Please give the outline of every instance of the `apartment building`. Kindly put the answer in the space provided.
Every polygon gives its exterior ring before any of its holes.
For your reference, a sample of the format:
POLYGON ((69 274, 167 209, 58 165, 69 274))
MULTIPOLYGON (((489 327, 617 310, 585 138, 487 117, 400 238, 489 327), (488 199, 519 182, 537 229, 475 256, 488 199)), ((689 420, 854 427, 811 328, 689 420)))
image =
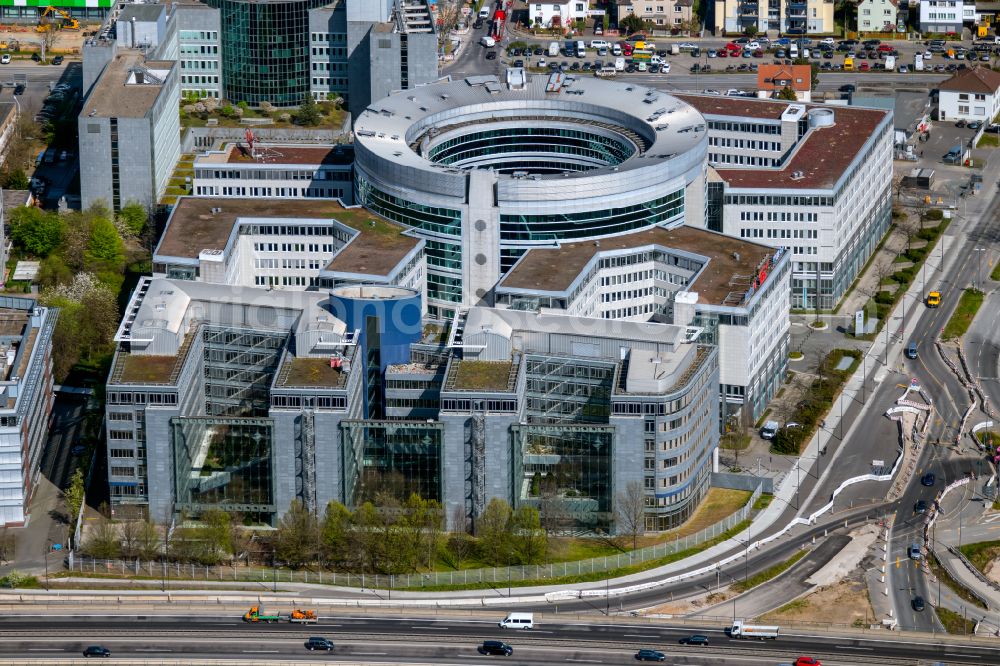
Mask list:
POLYGON ((834 19, 834 2, 830 0, 715 0, 713 7, 712 23, 716 35, 743 34, 748 27, 754 26, 760 34, 775 30, 785 36, 833 34, 835 30, 834 19))

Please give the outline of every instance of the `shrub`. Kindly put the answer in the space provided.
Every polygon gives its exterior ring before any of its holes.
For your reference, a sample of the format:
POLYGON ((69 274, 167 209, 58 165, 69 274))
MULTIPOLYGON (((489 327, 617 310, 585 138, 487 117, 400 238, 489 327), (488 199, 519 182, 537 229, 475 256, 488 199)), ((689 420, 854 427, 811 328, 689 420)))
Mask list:
POLYGON ((944 215, 942 209, 932 209, 925 212, 924 215, 925 219, 938 221, 943 219, 944 215))

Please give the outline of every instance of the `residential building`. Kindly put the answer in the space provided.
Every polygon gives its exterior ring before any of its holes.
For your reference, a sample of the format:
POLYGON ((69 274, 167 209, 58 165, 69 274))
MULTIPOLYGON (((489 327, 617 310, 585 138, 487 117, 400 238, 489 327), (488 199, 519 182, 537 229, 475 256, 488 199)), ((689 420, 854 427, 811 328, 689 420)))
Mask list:
POLYGON ((603 238, 655 226, 676 227, 687 221, 701 225, 707 140, 704 119, 690 106, 668 94, 638 85, 627 86, 589 77, 533 76, 522 78, 512 69, 507 84, 489 76, 433 84, 387 97, 363 112, 355 121, 355 202, 407 227, 427 241, 427 297, 430 317, 450 321, 460 307, 478 304, 525 251, 541 243, 603 238))
POLYGON ((0 391, 3 399, 0 409, 0 459, 4 463, 0 475, 0 526, 20 526, 26 524, 29 504, 40 477, 40 464, 48 433, 49 422, 54 399, 51 355, 52 335, 58 311, 39 306, 35 300, 5 296, 0 298, 0 391))
POLYGON ((652 23, 657 30, 663 30, 684 31, 693 17, 693 0, 618 0, 618 21, 629 15, 633 15, 652 23))
POLYGON ((526 2, 529 20, 532 25, 543 28, 569 28, 576 20, 584 20, 588 17, 589 5, 589 0, 564 0, 560 2, 526 2))
POLYGON ((758 85, 758 97, 764 99, 775 97, 785 89, 791 89, 795 94, 797 102, 811 102, 811 84, 812 70, 810 65, 763 64, 759 66, 757 75, 758 85))
POLYGON ((975 67, 957 73, 939 85, 938 120, 949 121, 961 119, 968 120, 977 120, 989 123, 1000 113, 1000 73, 986 67, 975 67))
POLYGON ((921 33, 948 34, 961 34, 964 20, 975 21, 975 3, 966 4, 963 0, 921 0, 918 6, 918 27, 921 33), (971 10, 971 17, 967 19, 966 14, 971 10))
POLYGON ((86 95, 78 120, 80 159, 88 167, 81 172, 81 196, 84 209, 100 200, 117 211, 126 204, 136 202, 148 207, 156 203, 164 192, 169 178, 180 154, 178 105, 180 100, 177 61, 150 60, 137 50, 118 49, 112 45, 107 52, 113 54, 86 95))
POLYGON ((696 108, 707 120, 709 138, 708 161, 712 168, 706 190, 707 209, 705 226, 711 230, 791 250, 791 307, 801 309, 833 309, 843 297, 887 231, 891 222, 893 125, 892 110, 857 107, 839 107, 679 93, 678 97, 696 108))
MULTIPOLYGON (((899 0, 861 0, 857 5, 857 28, 860 33, 873 32, 896 32, 900 19, 899 0)), ((905 14, 901 22, 905 29, 905 14)))
POLYGON ((765 0, 714 0, 712 23, 716 35, 733 34, 743 34, 748 26, 755 26, 758 32, 763 34, 769 31, 776 31, 786 35, 798 35, 831 34, 835 33, 834 16, 834 2, 830 0, 765 0))
POLYGON ((336 199, 347 206, 353 202, 353 149, 349 144, 332 146, 263 144, 255 142, 251 144, 235 143, 225 144, 221 150, 205 152, 195 157, 191 188, 194 195, 212 197, 290 198, 313 198, 336 199))

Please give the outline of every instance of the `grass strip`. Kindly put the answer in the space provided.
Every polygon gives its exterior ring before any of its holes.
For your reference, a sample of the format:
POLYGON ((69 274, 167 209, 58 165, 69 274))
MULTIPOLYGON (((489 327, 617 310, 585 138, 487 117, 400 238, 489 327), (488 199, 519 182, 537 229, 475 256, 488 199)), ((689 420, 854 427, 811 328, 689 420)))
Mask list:
POLYGON ((949 587, 957 596, 979 608, 987 609, 986 605, 963 585, 951 576, 946 569, 942 566, 933 553, 928 553, 928 561, 931 571, 938 579, 949 587))
POLYGON ((737 581, 729 587, 736 592, 744 592, 760 585, 776 577, 790 568, 807 554, 808 550, 802 549, 785 561, 773 566, 750 577, 744 581, 737 581))
POLYGON ((968 635, 972 634, 976 621, 968 619, 963 615, 945 608, 935 608, 938 617, 948 633, 960 635, 968 635))
POLYGON ((969 328, 984 300, 984 293, 977 289, 966 288, 963 292, 955 311, 943 330, 942 339, 947 340, 963 336, 969 328))

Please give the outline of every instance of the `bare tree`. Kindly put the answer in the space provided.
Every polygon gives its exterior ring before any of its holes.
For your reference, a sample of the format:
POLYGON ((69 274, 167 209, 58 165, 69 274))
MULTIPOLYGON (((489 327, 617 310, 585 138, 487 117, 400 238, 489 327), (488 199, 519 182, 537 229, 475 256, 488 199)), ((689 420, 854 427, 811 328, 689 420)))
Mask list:
POLYGON ((0 529, 0 562, 8 562, 12 560, 15 554, 16 540, 14 532, 6 528, 0 529))
POLYGON ((630 481, 626 486, 625 491, 616 495, 615 510, 615 520, 618 530, 632 537, 632 549, 637 548, 638 536, 645 532, 645 496, 643 485, 637 481, 630 481))
POLYGON ((464 561, 471 555, 475 545, 475 541, 468 535, 464 533, 453 533, 449 538, 446 547, 452 558, 454 567, 460 569, 464 561))
POLYGON ((539 509, 541 526, 548 536, 552 536, 566 529, 570 522, 571 518, 567 505, 564 499, 553 491, 543 491, 539 509))
POLYGON ((128 557, 133 557, 137 554, 139 547, 139 541, 143 525, 141 521, 133 520, 125 520, 119 524, 119 534, 121 539, 122 551, 123 556, 128 557))

